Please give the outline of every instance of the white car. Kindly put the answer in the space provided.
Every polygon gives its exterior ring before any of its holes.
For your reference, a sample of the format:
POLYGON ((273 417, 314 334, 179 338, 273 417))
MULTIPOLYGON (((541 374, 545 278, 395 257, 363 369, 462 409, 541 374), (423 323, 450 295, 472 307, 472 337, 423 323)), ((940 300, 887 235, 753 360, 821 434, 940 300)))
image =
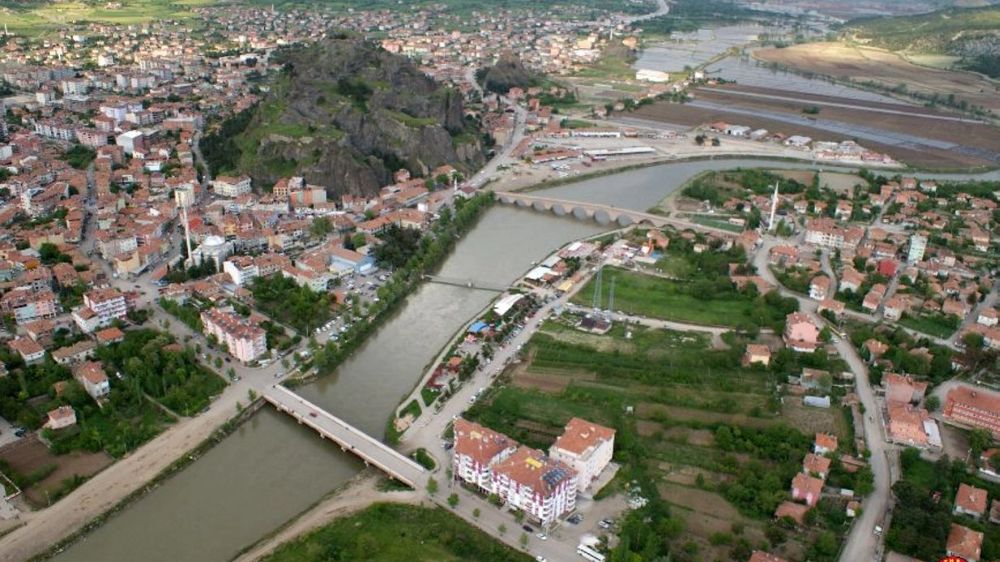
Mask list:
POLYGON ((537 555, 535 559, 538 562, 547 562, 547 560, 544 556, 540 555, 537 555))

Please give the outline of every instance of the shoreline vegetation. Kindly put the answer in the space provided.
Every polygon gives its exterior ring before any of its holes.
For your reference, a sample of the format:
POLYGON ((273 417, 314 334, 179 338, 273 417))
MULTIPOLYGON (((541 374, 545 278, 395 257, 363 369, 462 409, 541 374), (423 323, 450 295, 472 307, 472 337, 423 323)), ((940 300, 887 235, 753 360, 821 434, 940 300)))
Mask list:
POLYGON ((393 272, 392 276, 378 292, 379 302, 370 309, 367 320, 359 321, 341 336, 340 342, 330 342, 316 350, 312 360, 315 370, 311 374, 285 381, 284 385, 289 388, 295 388, 314 378, 332 373, 359 348, 367 341, 369 335, 377 330, 424 281, 424 276, 436 270, 442 265, 460 239, 477 224, 478 220, 494 202, 493 192, 483 192, 467 200, 457 202, 454 215, 442 213, 441 219, 432 227, 430 235, 423 238, 416 252, 410 256, 404 265, 393 272))
POLYGON ((113 506, 91 520, 63 539, 51 545, 41 553, 29 558, 27 562, 41 562, 50 559, 94 531, 157 488, 161 484, 180 472, 199 459, 251 418, 264 404, 263 399, 259 398, 230 418, 199 444, 186 452, 142 486, 124 497, 113 506))

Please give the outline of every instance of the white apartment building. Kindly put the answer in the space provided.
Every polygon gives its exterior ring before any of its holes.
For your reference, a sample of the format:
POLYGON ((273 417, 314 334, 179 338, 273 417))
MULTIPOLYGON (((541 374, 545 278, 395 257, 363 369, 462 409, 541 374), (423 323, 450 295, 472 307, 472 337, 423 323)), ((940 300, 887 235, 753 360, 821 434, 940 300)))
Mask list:
POLYGON ((249 256, 234 256, 224 262, 223 267, 223 271, 230 276, 236 285, 242 286, 250 282, 261 274, 254 259, 249 256))
POLYGON ((614 447, 615 430, 595 424, 579 418, 573 418, 566 424, 564 432, 549 449, 551 459, 564 463, 577 473, 577 490, 581 492, 589 488, 591 484, 611 461, 614 447))
POLYGON ((234 177, 224 176, 220 176, 211 181, 211 185, 215 194, 223 197, 234 198, 251 192, 251 179, 247 176, 234 177))
POLYGON ((84 305, 73 312, 74 320, 83 331, 89 333, 98 328, 110 325, 114 320, 124 318, 128 311, 128 304, 125 294, 113 288, 91 290, 84 294, 84 305))
POLYGON ((919 234, 914 234, 910 236, 910 241, 907 260, 908 263, 913 264, 923 261, 924 256, 928 240, 927 237, 919 234))
POLYGON ((492 492, 492 465, 506 459, 516 450, 518 444, 507 436, 461 418, 454 421, 453 477, 474 486, 480 490, 488 493, 492 492))
POLYGON ((577 476, 575 471, 563 463, 545 456, 543 452, 522 445, 508 458, 495 464, 492 469, 492 491, 509 505, 523 511, 529 518, 547 528, 561 516, 574 510, 577 492, 577 476))

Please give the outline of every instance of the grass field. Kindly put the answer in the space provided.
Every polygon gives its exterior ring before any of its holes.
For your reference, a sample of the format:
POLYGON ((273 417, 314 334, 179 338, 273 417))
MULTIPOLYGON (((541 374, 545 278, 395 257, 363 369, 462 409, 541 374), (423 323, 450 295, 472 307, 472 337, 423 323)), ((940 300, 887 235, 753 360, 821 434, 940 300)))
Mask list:
POLYGON ((904 315, 897 323, 901 325, 919 332, 944 339, 950 338, 957 328, 947 317, 923 315, 917 316, 904 315))
MULTIPOLYGON (((615 326, 606 336, 580 332, 566 323, 548 322, 528 345, 528 363, 517 367, 513 385, 502 386, 469 409, 466 416, 531 446, 547 450, 570 417, 578 416, 616 429, 616 460, 623 465, 618 478, 610 485, 612 490, 635 477, 636 470, 649 475, 673 514, 684 521, 684 529, 674 546, 697 551, 700 560, 745 560, 743 549, 749 545, 778 553, 793 561, 802 561, 819 531, 813 526, 793 534, 776 532, 769 521, 774 508, 787 494, 788 483, 798 468, 812 438, 793 425, 798 416, 786 419, 772 393, 776 373, 761 369, 743 369, 738 365, 742 344, 727 337, 730 349, 713 349, 704 334, 632 327, 632 338, 626 338, 622 326, 615 326)), ((833 415, 814 419, 811 427, 840 433, 833 415)), ((831 559, 813 555, 813 560, 831 559)))
POLYGON ((121 0, 122 7, 117 9, 108 9, 105 3, 93 3, 80 1, 28 3, 16 8, 6 5, 0 11, 11 32, 29 35, 35 35, 56 30, 74 23, 96 22, 125 25, 170 19, 186 20, 195 17, 192 8, 217 4, 217 0, 121 0))
MULTIPOLYGON (((759 303, 755 298, 735 292, 707 294, 701 299, 688 293, 683 282, 646 275, 616 268, 607 268, 604 274, 605 282, 615 278, 615 308, 627 313, 680 322, 703 325, 733 327, 752 325, 760 326, 783 321, 784 315, 777 316, 776 311, 759 303)), ((589 305, 595 280, 591 280, 573 299, 577 304, 589 305)))
POLYGON ((508 548, 444 510, 392 504, 378 503, 350 517, 337 519, 333 523, 284 545, 265 558, 265 562, 322 562, 340 560, 380 562, 397 562, 403 560, 414 562, 530 562, 531 557, 508 548))

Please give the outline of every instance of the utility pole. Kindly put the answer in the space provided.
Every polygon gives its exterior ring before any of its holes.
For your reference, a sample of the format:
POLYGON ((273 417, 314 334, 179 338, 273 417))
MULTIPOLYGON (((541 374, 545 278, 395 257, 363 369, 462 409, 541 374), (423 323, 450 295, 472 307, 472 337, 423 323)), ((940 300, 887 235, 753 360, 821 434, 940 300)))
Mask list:
POLYGON ((603 275, 603 264, 598 270, 595 279, 595 286, 592 301, 592 309, 596 312, 601 311, 603 275))

